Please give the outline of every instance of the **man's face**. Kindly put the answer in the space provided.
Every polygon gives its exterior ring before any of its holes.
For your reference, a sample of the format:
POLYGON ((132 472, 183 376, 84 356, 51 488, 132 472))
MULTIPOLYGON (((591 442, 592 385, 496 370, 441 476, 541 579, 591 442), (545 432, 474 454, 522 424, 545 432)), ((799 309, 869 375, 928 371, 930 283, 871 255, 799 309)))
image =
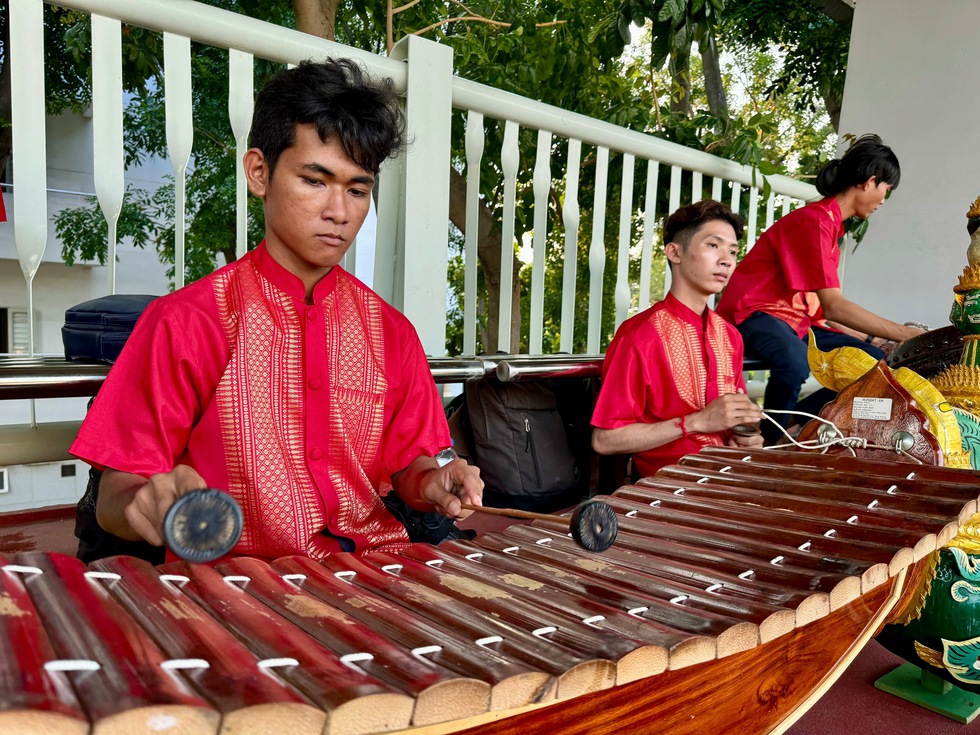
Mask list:
POLYGON ((690 243, 686 249, 677 243, 669 243, 666 250, 667 256, 674 265, 672 273, 672 280, 676 281, 680 280, 687 288, 704 295, 718 294, 726 285, 736 264, 738 245, 733 226, 724 220, 712 220, 703 224, 692 237, 690 243))
POLYGON ((334 138, 322 143, 313 125, 296 125, 294 144, 281 153, 272 176, 261 152, 252 148, 245 156, 245 166, 251 192, 263 199, 266 225, 266 245, 271 256, 288 270, 303 280, 309 289, 340 262, 352 243, 369 210, 374 174, 354 163, 334 138))
POLYGON ((858 194, 855 200, 855 216, 861 219, 866 219, 884 202, 888 192, 892 188, 891 184, 883 182, 879 183, 873 176, 868 181, 859 186, 858 194))

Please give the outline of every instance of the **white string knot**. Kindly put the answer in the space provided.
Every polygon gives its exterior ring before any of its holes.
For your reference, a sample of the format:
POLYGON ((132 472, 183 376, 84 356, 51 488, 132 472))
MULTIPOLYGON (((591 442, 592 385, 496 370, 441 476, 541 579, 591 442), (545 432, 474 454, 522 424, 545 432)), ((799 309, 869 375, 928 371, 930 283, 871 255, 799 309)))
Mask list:
POLYGON ((864 449, 868 448, 868 442, 866 438, 857 436, 851 436, 847 437, 840 437, 830 441, 829 444, 836 444, 850 448, 859 448, 864 449))

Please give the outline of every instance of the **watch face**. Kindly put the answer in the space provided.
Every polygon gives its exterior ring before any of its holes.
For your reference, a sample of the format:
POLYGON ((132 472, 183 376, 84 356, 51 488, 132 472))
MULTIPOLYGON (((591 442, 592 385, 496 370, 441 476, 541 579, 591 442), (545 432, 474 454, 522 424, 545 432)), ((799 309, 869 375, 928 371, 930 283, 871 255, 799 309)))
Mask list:
POLYGON ((227 555, 239 541, 243 527, 243 514, 237 502, 225 492, 214 489, 203 489, 190 492, 177 500, 166 513, 164 521, 164 535, 167 546, 179 557, 192 563, 207 563, 227 555))

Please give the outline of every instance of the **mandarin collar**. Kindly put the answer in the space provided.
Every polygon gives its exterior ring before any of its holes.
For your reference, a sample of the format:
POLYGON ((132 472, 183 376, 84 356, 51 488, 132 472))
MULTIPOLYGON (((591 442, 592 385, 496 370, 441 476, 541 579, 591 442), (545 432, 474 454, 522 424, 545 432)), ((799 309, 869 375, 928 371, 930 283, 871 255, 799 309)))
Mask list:
POLYGON ((665 306, 670 313, 675 316, 682 319, 700 330, 704 325, 704 320, 707 312, 710 307, 705 306, 705 314, 698 314, 688 307, 675 297, 669 291, 664 299, 665 306))
MULTIPOLYGON (((305 304, 306 298, 306 290, 305 285, 300 278, 290 272, 273 258, 269 253, 263 240, 252 252, 255 264, 260 274, 269 281, 277 288, 292 298, 305 304)), ((337 284, 338 272, 343 269, 338 264, 314 286, 313 297, 313 304, 321 303, 333 290, 337 284)))

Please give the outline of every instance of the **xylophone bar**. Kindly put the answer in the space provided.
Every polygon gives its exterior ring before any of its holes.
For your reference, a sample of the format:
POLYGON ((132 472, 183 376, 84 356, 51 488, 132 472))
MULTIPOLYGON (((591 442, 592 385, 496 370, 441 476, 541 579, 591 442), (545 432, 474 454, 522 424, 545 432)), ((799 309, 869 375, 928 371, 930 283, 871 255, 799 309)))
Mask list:
POLYGON ((0 732, 131 733, 269 733, 351 735, 396 731, 547 734, 662 731, 680 734, 769 732, 806 707, 882 623, 901 612, 902 597, 934 553, 978 507, 972 474, 905 466, 900 472, 861 472, 845 458, 814 459, 722 449, 691 457, 609 497, 621 530, 614 546, 600 555, 577 547, 561 519, 514 527, 467 542, 311 558, 233 559, 213 569, 179 562, 158 568, 122 556, 85 567, 75 559, 40 553, 0 560, 0 732))

